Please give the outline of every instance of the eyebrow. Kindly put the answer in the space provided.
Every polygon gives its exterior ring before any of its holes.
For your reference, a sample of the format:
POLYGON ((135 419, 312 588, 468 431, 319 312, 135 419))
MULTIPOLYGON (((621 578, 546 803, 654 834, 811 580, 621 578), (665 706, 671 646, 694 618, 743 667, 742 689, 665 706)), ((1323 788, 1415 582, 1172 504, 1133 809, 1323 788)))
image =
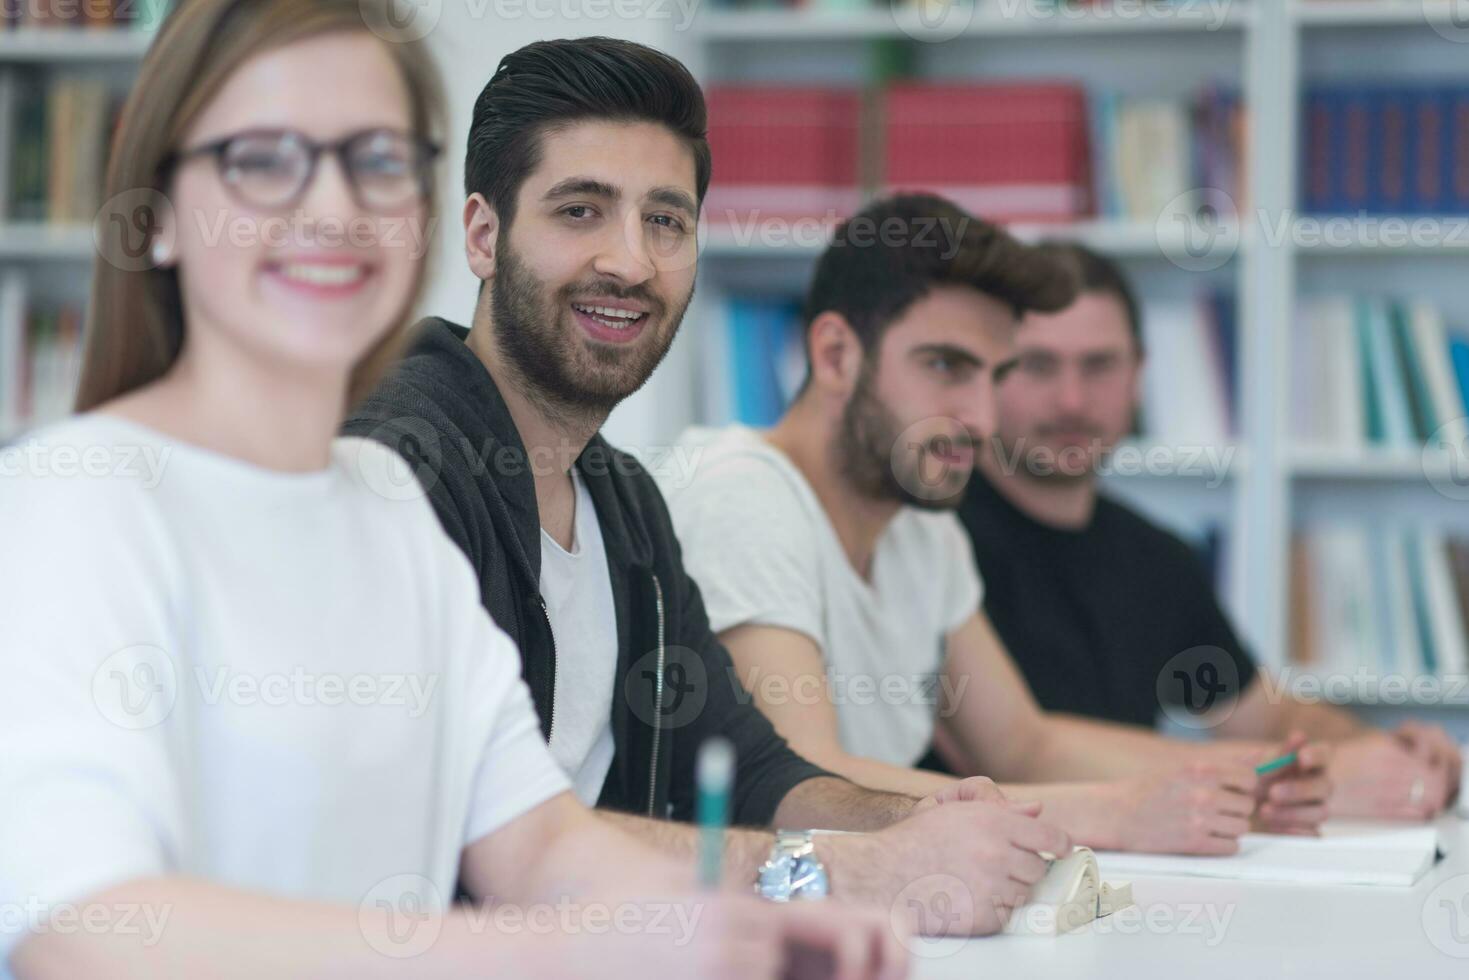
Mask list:
MULTIPOLYGON (((580 195, 595 197, 614 201, 620 199, 622 190, 605 181, 585 176, 573 176, 558 182, 545 193, 544 199, 549 200, 580 195)), ((648 192, 648 200, 683 211, 691 218, 697 214, 697 207, 690 195, 680 189, 672 187, 657 187, 648 192)))

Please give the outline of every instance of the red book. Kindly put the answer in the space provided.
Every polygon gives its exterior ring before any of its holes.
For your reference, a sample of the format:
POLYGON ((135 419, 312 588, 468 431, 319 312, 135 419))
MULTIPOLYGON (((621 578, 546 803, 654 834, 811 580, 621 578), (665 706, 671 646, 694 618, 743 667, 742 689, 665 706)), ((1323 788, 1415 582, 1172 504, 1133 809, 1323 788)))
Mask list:
POLYGON ((1093 214, 1086 92, 1080 84, 1065 83, 951 84, 901 83, 888 88, 885 99, 885 184, 888 190, 929 190, 945 196, 978 215, 1001 222, 1072 220, 1093 214))
POLYGON ((859 171, 861 96, 855 89, 772 86, 716 86, 708 89, 709 139, 713 162, 711 185, 705 201, 705 214, 712 225, 749 227, 754 223, 788 223, 798 221, 832 223, 853 212, 860 204, 859 171))

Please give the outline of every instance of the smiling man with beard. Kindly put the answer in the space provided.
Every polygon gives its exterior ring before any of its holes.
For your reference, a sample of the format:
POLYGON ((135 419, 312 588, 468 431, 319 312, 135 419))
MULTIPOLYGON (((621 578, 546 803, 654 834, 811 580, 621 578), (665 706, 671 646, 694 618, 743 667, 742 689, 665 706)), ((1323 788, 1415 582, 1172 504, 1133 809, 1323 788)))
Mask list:
POLYGON ((876 201, 839 227, 815 270, 803 310, 809 375, 791 407, 772 429, 693 430, 682 441, 701 461, 688 485, 663 484, 689 569, 700 584, 712 626, 730 652, 741 681, 783 736, 809 760, 867 786, 917 795, 941 789, 943 776, 913 768, 937 733, 948 740, 972 772, 1023 785, 1006 792, 1044 803, 1044 813, 1081 843, 1102 848, 1194 853, 1231 853, 1253 820, 1272 829, 1311 832, 1324 816, 1323 748, 1301 747, 1300 763, 1262 780, 1253 771, 1270 751, 1171 742, 1143 729, 1087 722, 1041 711, 980 607, 982 587, 969 542, 954 513, 977 457, 997 429, 997 389, 1015 364, 1015 332, 1023 314, 1061 310, 1073 302, 1077 283, 1074 266, 935 196, 914 194, 876 201))
POLYGON ((366 474, 386 495, 428 494, 440 522, 478 574, 482 604, 516 643, 544 736, 579 798, 625 829, 694 865, 697 751, 713 735, 728 739, 735 751, 732 822, 748 826, 875 831, 850 835, 740 831, 726 834, 725 880, 780 901, 832 895, 909 917, 949 881, 964 887, 943 900, 956 914, 914 926, 965 934, 991 933, 1046 869, 1038 854, 1069 849, 1068 835, 1037 817, 1037 806, 1006 802, 988 779, 944 780, 920 795, 874 791, 813 765, 792 750, 738 685, 728 655, 710 631, 699 590, 687 573, 664 500, 636 459, 609 446, 598 431, 614 406, 644 383, 668 350, 692 295, 697 261, 695 226, 711 171, 703 94, 681 63, 648 47, 605 38, 533 43, 505 57, 477 101, 468 140, 463 217, 467 263, 483 285, 468 329, 436 317, 417 325, 407 357, 355 411, 345 431, 385 442, 410 465, 366 474))

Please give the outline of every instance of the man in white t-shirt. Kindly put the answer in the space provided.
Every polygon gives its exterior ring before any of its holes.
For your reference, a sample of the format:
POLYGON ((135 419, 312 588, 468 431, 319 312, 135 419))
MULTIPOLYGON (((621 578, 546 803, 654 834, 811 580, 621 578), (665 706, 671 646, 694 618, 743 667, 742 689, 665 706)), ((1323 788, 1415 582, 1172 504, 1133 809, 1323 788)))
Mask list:
POLYGON ((791 745, 814 763, 870 787, 923 795, 943 777, 912 768, 935 736, 945 739, 979 772, 1001 781, 1033 783, 1007 793, 1043 801, 1045 814, 1081 843, 1099 847, 1195 853, 1230 853, 1253 820, 1274 829, 1310 831, 1324 818, 1324 749, 1295 740, 1283 751, 1299 750, 1299 762, 1262 781, 1252 767, 1265 759, 1258 748, 1173 742, 1145 730, 1045 714, 1039 709, 980 608, 981 586, 966 536, 953 513, 981 446, 995 431, 995 388, 1013 362, 1014 332, 1022 312, 1062 309, 1075 295, 1072 269, 936 196, 907 195, 876 202, 841 226, 817 267, 804 310, 809 374, 790 409, 771 430, 694 431, 685 437, 699 464, 688 485, 663 484, 689 569, 702 589, 711 624, 731 654, 740 679, 791 745))

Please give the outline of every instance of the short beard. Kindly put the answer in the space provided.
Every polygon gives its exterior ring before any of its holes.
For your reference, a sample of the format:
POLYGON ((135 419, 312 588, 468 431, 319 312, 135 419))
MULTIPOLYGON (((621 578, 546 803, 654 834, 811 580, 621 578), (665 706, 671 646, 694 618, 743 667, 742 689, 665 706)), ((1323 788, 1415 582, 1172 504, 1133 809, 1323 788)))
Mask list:
POLYGON ((865 364, 852 394, 843 412, 834 450, 839 471, 851 487, 869 500, 897 503, 931 511, 952 510, 960 504, 968 479, 962 480, 952 494, 940 497, 915 492, 894 468, 894 448, 902 434, 900 424, 874 392, 875 379, 871 370, 865 364))
POLYGON ((692 297, 692 290, 672 312, 646 287, 623 288, 607 282, 566 286, 548 300, 544 285, 527 269, 503 233, 497 243, 495 279, 490 288, 493 332, 497 348, 522 393, 559 428, 576 428, 591 420, 598 427, 615 406, 642 387, 665 356, 692 297), (631 345, 638 350, 587 346, 565 329, 564 321, 573 295, 592 291, 622 299, 635 298, 648 307, 646 330, 661 329, 666 335, 644 345, 642 336, 631 345))

